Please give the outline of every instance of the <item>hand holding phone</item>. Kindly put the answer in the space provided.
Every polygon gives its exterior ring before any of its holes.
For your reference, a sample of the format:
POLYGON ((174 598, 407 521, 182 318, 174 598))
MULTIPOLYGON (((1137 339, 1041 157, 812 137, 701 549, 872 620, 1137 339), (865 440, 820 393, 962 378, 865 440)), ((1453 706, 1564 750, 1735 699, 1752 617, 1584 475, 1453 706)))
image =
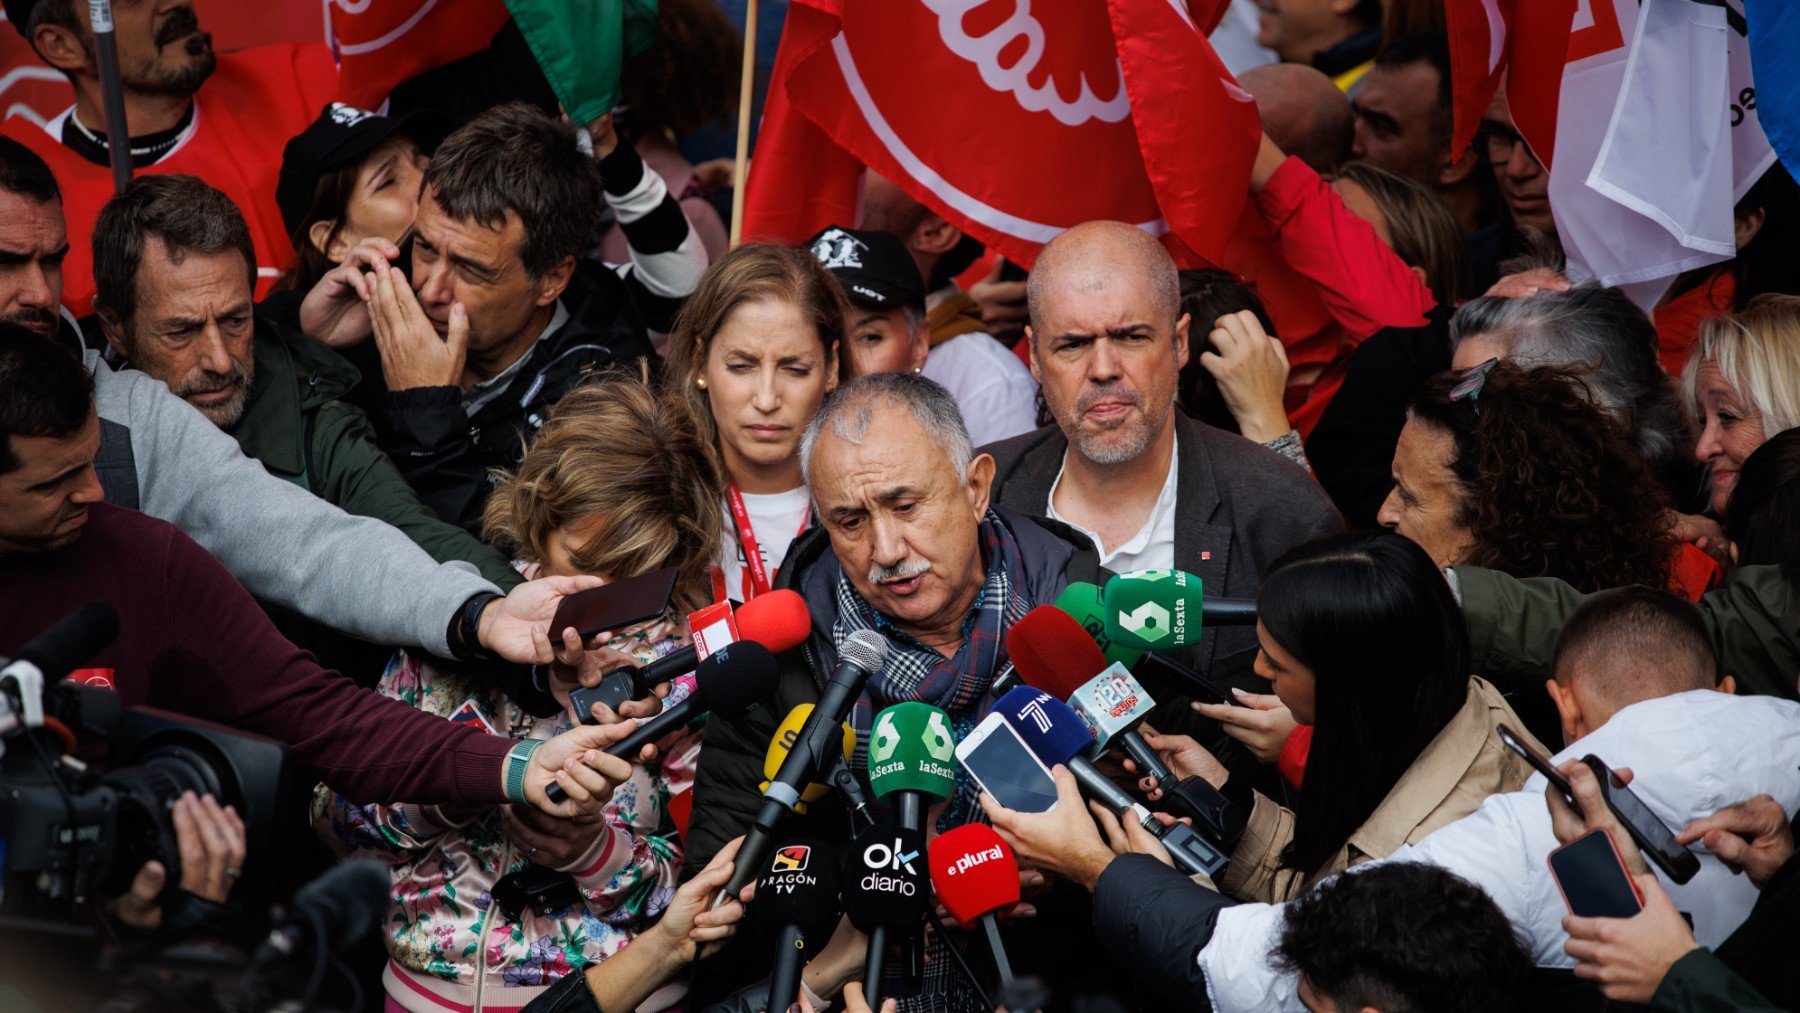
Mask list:
POLYGON ((1598 828, 1581 835, 1551 852, 1546 861, 1571 914, 1581 917, 1630 918, 1643 909, 1643 899, 1612 836, 1607 830, 1598 828))
POLYGON ((674 567, 660 570, 567 595, 559 604, 550 628, 550 640, 560 642, 564 630, 573 627, 584 640, 599 633, 616 631, 663 615, 671 598, 678 571, 674 567))
POLYGON ((1030 749, 1016 730, 997 711, 988 715, 955 748, 955 757, 982 788, 1002 806, 1018 812, 1037 813, 1049 811, 1056 803, 1058 794, 1055 782, 1042 762, 1030 749))

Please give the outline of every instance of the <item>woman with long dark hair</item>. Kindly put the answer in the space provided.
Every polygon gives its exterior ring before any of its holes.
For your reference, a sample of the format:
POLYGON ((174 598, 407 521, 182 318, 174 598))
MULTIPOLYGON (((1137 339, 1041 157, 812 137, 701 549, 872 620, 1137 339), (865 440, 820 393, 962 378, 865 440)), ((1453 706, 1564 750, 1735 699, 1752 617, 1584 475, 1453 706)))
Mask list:
POLYGON ((1494 734, 1500 722, 1519 729, 1519 719, 1491 684, 1468 675, 1469 641, 1460 612, 1441 574, 1419 545, 1389 532, 1356 532, 1315 541, 1292 549, 1273 564, 1258 596, 1260 648, 1255 666, 1300 723, 1314 728, 1305 777, 1291 808, 1239 784, 1200 746, 1188 737, 1145 734, 1179 776, 1203 775, 1251 814, 1220 888, 1238 899, 1275 902, 1290 899, 1324 876, 1388 854, 1475 810, 1489 794, 1518 790, 1531 772, 1494 734))

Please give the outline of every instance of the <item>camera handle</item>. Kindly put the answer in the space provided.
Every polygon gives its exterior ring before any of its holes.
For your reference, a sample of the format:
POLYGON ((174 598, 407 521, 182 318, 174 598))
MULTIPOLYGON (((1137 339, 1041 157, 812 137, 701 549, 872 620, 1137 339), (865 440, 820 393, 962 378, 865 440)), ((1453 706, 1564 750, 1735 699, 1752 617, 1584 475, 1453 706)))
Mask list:
POLYGON ((12 736, 22 728, 38 728, 44 726, 43 693, 45 682, 44 673, 32 662, 20 658, 0 670, 0 737, 12 736))

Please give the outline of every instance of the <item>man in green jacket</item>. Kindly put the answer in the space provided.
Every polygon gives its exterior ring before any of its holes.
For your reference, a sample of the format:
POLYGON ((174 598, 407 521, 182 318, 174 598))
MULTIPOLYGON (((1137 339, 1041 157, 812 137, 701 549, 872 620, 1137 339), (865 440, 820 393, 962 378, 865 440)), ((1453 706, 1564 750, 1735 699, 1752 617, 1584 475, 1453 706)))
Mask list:
POLYGON ((375 442, 373 429, 360 411, 340 399, 359 379, 356 370, 333 352, 288 329, 256 318, 252 299, 255 269, 251 240, 242 215, 226 195, 192 176, 140 176, 104 207, 95 227, 97 318, 112 353, 164 383, 236 439, 245 454, 258 459, 274 475, 291 481, 348 512, 377 518, 395 526, 439 561, 466 560, 505 590, 522 582, 504 556, 459 528, 438 519, 419 499, 375 442))
MULTIPOLYGON (((1452 587, 1462 605, 1471 638, 1473 670, 1508 692, 1539 691, 1549 674, 1555 641, 1565 619, 1586 596, 1555 578, 1515 578, 1500 572, 1458 565, 1449 569, 1452 587)), ((1734 676, 1740 692, 1800 698, 1800 573, 1792 566, 1740 566, 1724 587, 1704 595, 1698 604, 1719 661, 1720 673, 1734 676)))

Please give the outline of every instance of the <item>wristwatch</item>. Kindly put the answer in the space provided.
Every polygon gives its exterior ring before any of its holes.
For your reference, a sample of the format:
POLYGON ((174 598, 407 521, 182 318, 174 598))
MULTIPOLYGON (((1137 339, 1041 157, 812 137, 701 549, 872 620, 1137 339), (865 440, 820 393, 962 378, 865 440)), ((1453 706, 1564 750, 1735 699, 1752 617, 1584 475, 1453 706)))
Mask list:
POLYGON ((453 619, 447 640, 452 657, 458 660, 491 660, 497 656, 482 646, 479 639, 479 619, 486 606, 502 596, 492 592, 482 592, 471 597, 460 607, 453 619))

